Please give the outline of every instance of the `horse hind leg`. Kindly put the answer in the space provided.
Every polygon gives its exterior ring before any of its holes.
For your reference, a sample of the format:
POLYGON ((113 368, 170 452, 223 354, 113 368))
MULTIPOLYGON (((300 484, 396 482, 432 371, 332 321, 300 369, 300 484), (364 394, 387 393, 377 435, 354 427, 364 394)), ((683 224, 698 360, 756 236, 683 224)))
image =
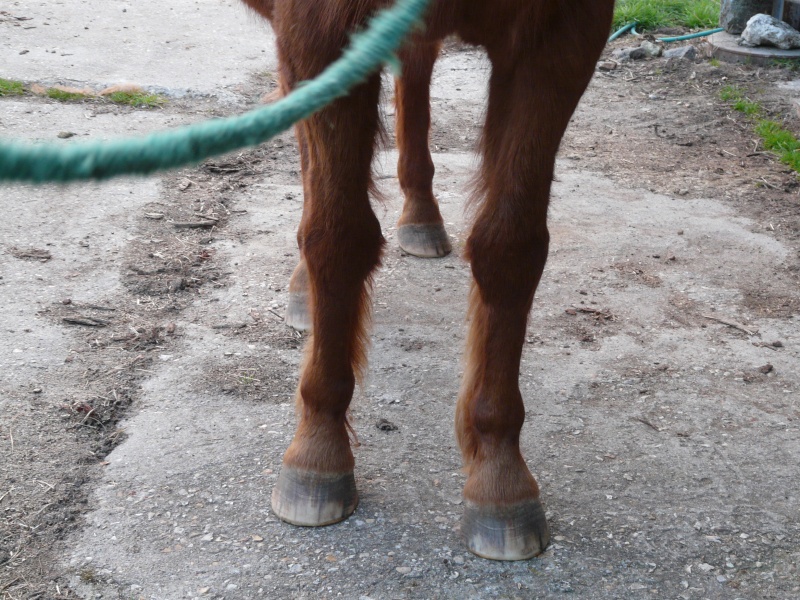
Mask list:
POLYGON ((306 212, 305 207, 305 199, 309 197, 308 182, 310 166, 309 161, 309 149, 304 137, 303 128, 299 126, 296 129, 296 137, 298 142, 304 191, 304 203, 303 214, 297 235, 298 248, 300 249, 300 259, 291 276, 288 287, 288 300, 285 318, 285 324, 299 331, 310 332, 312 328, 312 318, 310 302, 310 286, 308 270, 303 251, 303 231, 306 212))
POLYGON ((603 46, 613 3, 588 0, 582 6, 557 8, 538 36, 529 30, 507 39, 538 39, 540 43, 517 56, 510 48, 487 48, 492 64, 481 177, 484 194, 466 248, 474 279, 470 302, 470 326, 465 377, 456 412, 456 432, 468 472, 464 490, 465 510, 461 529, 469 549, 479 556, 500 560, 523 560, 542 553, 549 542, 549 532, 537 485, 520 451, 520 433, 526 414, 518 383, 528 313, 548 256, 549 236, 546 220, 556 152, 571 116, 593 72, 594 63, 603 46), (569 25, 575 8, 594 19, 585 27, 569 25))
MULTIPOLYGON (((396 81, 397 142, 399 151, 398 176, 405 200, 397 231, 399 245, 405 251, 415 256, 426 258, 443 257, 450 253, 452 249, 432 188, 434 168, 430 153, 428 140, 430 125, 430 83, 433 66, 439 52, 439 43, 417 43, 401 51, 402 75, 396 81)), ((312 331, 312 324, 308 271, 303 252, 302 223, 297 234, 301 257, 290 279, 285 320, 287 325, 299 331, 312 331)), ((309 168, 308 149, 301 127, 296 130, 305 190, 309 168)))
POLYGON ((432 188, 434 168, 429 148, 430 110, 430 84, 433 67, 440 50, 439 43, 418 42, 407 46, 400 54, 402 73, 395 83, 396 113, 396 135, 399 154, 398 167, 398 177, 405 198, 402 214, 398 222, 397 236, 400 247, 410 254, 424 258, 443 257, 450 253, 452 248, 432 188))

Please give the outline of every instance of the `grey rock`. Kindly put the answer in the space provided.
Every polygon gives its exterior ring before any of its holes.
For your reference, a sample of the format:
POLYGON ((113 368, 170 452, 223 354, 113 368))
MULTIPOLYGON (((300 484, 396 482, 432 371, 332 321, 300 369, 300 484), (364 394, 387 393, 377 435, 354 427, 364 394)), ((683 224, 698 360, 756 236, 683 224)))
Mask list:
POLYGON ((760 13, 770 13, 772 9, 773 0, 722 0, 721 4, 720 21, 720 26, 724 27, 727 32, 733 34, 739 34, 744 30, 748 20, 754 15, 760 13))
POLYGON ((612 58, 620 62, 623 62, 629 60, 639 60, 643 59, 647 56, 646 51, 639 47, 634 48, 623 48, 612 51, 612 58))
POLYGON ((738 43, 742 46, 753 47, 765 45, 787 50, 794 48, 800 48, 800 33, 786 23, 766 14, 758 14, 750 18, 738 43))
POLYGON ((680 47, 668 49, 663 52, 663 57, 668 58, 681 58, 691 60, 695 59, 697 56, 697 51, 694 46, 690 45, 680 47))
POLYGON ((655 43, 646 40, 642 42, 640 47, 644 50, 647 55, 651 57, 657 57, 662 55, 663 49, 661 46, 655 43))

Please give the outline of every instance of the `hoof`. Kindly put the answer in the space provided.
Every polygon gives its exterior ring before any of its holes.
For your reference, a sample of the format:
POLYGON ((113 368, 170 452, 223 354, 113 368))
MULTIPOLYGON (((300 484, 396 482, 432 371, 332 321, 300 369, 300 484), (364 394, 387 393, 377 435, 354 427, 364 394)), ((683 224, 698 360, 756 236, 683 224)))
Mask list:
POLYGON ((469 550, 480 557, 495 560, 525 560, 541 554, 549 544, 549 530, 541 503, 538 499, 507 506, 481 506, 466 500, 462 526, 462 530, 469 550))
POLYGON ((272 510, 283 521, 300 526, 324 526, 342 521, 353 513, 358 503, 358 497, 353 473, 317 473, 283 465, 272 495, 272 510))
POLYGON ((407 224, 399 226, 397 230, 399 245, 406 252, 417 257, 428 258, 444 257, 453 250, 443 224, 407 224))
POLYGON ((312 318, 309 310, 308 293, 304 291, 300 292, 291 292, 290 290, 288 304, 286 312, 285 323, 289 326, 299 331, 308 332, 312 330, 312 318))

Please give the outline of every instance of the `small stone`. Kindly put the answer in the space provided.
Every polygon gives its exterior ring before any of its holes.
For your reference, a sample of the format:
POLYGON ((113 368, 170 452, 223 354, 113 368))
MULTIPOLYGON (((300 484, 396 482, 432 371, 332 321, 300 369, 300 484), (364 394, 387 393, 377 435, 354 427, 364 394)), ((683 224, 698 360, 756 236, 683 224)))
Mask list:
POLYGON ((662 55, 663 49, 661 46, 652 42, 646 40, 639 46, 644 50, 648 56, 653 57, 657 57, 662 55))
POLYGON ((777 340, 773 342, 772 343, 771 345, 776 348, 780 348, 784 347, 784 345, 781 341, 777 340))
POLYGON ((389 432, 398 430, 398 426, 386 419, 382 418, 376 422, 376 428, 382 431, 389 432))
POLYGON ((612 71, 618 68, 618 63, 614 61, 602 61, 598 63, 598 68, 602 71, 612 71))
POLYGON ((404 567, 396 567, 396 571, 401 574, 405 575, 411 573, 412 569, 411 567, 406 567, 402 566, 404 567))
POLYGON ((62 131, 57 134, 57 138, 64 139, 68 139, 77 135, 76 133, 72 132, 64 131, 62 131))
POLYGON ((663 57, 669 59, 671 58, 693 60, 697 57, 697 52, 694 46, 689 45, 670 49, 663 51, 663 57))
POLYGON ((646 58, 647 54, 644 49, 638 47, 636 48, 623 48, 612 51, 612 58, 617 61, 622 62, 629 60, 640 60, 646 58))
POLYGON ((759 368, 759 372, 763 374, 767 374, 773 371, 774 369, 773 365, 768 363, 759 368))
POLYGON ((704 572, 707 573, 711 571, 715 568, 714 566, 707 563, 700 563, 698 566, 699 569, 704 572))

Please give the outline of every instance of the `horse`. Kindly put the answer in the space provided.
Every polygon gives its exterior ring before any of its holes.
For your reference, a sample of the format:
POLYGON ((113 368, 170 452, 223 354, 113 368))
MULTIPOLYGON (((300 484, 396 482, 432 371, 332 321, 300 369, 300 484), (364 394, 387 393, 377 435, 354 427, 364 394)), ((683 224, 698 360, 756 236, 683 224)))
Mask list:
MULTIPOLYGON (((524 560, 540 554, 549 544, 549 532, 537 484, 520 453, 519 440, 525 414, 518 378, 528 315, 548 254, 547 212, 557 150, 572 115, 589 82, 611 26, 614 0, 433 0, 421 27, 400 49, 401 72, 395 83, 399 182, 405 199, 398 225, 399 245, 409 253, 424 257, 440 257, 452 251, 432 187, 434 168, 429 149, 430 110, 429 87, 433 68, 444 38, 457 35, 464 43, 483 47, 491 64, 485 123, 480 142, 481 163, 474 192, 474 220, 464 249, 473 277, 469 300, 466 366, 456 410, 455 428, 467 475, 461 529, 470 552, 494 560, 524 560)), ((289 321, 312 329, 297 393, 298 423, 272 494, 272 510, 282 521, 301 526, 322 526, 342 521, 354 512, 358 502, 347 412, 357 380, 365 367, 371 279, 380 262, 385 241, 370 202, 373 156, 380 126, 378 103, 382 78, 377 72, 342 98, 297 125, 305 203, 297 236, 302 258, 290 281, 289 321)), ((389 0, 242 0, 271 23, 276 35, 282 93, 317 75, 341 54, 350 35, 389 0)))

